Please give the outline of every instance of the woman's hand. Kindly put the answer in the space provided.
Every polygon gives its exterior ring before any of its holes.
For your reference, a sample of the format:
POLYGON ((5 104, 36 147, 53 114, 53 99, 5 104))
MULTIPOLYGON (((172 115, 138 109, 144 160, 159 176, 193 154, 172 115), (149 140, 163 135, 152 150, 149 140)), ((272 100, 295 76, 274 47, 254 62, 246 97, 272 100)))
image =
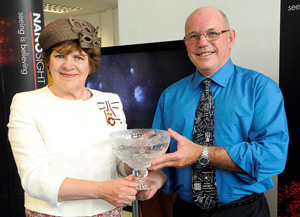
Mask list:
POLYGON ((106 200, 108 202, 116 207, 123 207, 129 205, 131 205, 132 201, 136 200, 137 189, 136 191, 136 189, 138 185, 135 181, 134 175, 130 175, 123 180, 119 179, 106 181, 101 184, 103 185, 101 188, 102 199, 106 200))

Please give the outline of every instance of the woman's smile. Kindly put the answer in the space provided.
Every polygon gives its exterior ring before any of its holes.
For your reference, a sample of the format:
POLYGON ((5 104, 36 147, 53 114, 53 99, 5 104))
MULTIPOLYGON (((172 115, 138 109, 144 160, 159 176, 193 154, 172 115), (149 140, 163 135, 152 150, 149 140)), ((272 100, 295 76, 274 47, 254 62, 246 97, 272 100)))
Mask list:
POLYGON ((60 73, 63 77, 68 78, 73 78, 77 76, 78 74, 64 73, 60 73))

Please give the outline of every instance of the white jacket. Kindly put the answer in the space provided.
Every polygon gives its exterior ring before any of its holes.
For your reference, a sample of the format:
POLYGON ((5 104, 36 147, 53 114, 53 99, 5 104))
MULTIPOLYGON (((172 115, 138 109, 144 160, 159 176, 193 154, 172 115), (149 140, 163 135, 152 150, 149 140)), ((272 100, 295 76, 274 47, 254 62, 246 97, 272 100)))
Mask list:
POLYGON ((14 96, 12 103, 9 124, 9 139, 21 179, 22 185, 25 192, 25 207, 31 210, 52 215, 67 216, 89 216, 105 212, 114 209, 115 207, 103 200, 86 200, 68 201, 61 203, 57 202, 59 188, 65 178, 67 177, 79 179, 101 181, 118 178, 117 171, 117 166, 121 163, 113 153, 109 141, 109 134, 114 131, 125 129, 127 128, 125 117, 122 104, 118 95, 110 93, 106 93, 94 90, 90 90, 93 95, 88 101, 76 100, 67 100, 59 98, 52 94, 48 87, 44 87, 34 91, 19 93, 14 96), (107 114, 108 110, 112 115, 111 125, 107 121, 108 118, 107 114))

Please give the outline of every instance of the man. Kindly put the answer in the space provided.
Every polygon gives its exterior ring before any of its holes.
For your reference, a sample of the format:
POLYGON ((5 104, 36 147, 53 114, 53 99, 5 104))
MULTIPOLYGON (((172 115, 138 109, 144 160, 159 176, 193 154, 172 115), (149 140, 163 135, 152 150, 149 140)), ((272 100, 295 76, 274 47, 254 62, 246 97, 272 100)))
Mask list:
POLYGON ((289 137, 283 99, 282 94, 277 84, 269 78, 257 72, 234 65, 230 57, 230 52, 233 47, 235 39, 235 31, 230 28, 225 14, 217 9, 210 7, 203 7, 194 11, 186 20, 184 40, 190 59, 196 68, 196 72, 172 85, 163 92, 159 101, 153 123, 153 128, 168 129, 172 138, 169 149, 169 153, 154 161, 149 169, 152 170, 148 177, 156 180, 158 184, 156 188, 151 191, 139 192, 138 199, 143 200, 151 198, 158 188, 162 187, 165 193, 178 193, 173 210, 174 216, 202 216, 224 217, 228 216, 249 217, 261 217, 270 216, 268 205, 263 193, 273 187, 272 177, 282 172, 286 164, 289 137), (209 103, 197 108, 201 93, 206 94, 203 98, 210 99, 209 103), (203 88, 203 83, 209 85, 203 88), (201 138, 202 133, 205 137, 201 138))

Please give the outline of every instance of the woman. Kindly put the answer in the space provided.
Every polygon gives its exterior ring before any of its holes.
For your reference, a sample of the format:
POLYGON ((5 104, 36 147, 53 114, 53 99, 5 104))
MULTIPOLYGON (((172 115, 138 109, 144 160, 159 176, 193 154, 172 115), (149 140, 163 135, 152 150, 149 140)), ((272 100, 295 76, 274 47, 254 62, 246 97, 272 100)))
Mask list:
POLYGON ((97 30, 89 23, 83 20, 69 17, 54 21, 45 27, 39 38, 39 42, 44 51, 44 63, 53 79, 53 83, 41 89, 17 94, 13 98, 9 123, 9 138, 25 194, 25 212, 27 216, 122 216, 122 207, 130 204, 136 197, 136 189, 137 185, 134 181, 132 176, 123 179, 118 179, 117 170, 124 176, 130 173, 130 168, 120 162, 112 152, 109 142, 109 134, 114 131, 125 129, 127 126, 120 99, 116 94, 102 92, 86 88, 85 84, 87 77, 98 68, 100 51, 100 40, 97 36, 97 30))

